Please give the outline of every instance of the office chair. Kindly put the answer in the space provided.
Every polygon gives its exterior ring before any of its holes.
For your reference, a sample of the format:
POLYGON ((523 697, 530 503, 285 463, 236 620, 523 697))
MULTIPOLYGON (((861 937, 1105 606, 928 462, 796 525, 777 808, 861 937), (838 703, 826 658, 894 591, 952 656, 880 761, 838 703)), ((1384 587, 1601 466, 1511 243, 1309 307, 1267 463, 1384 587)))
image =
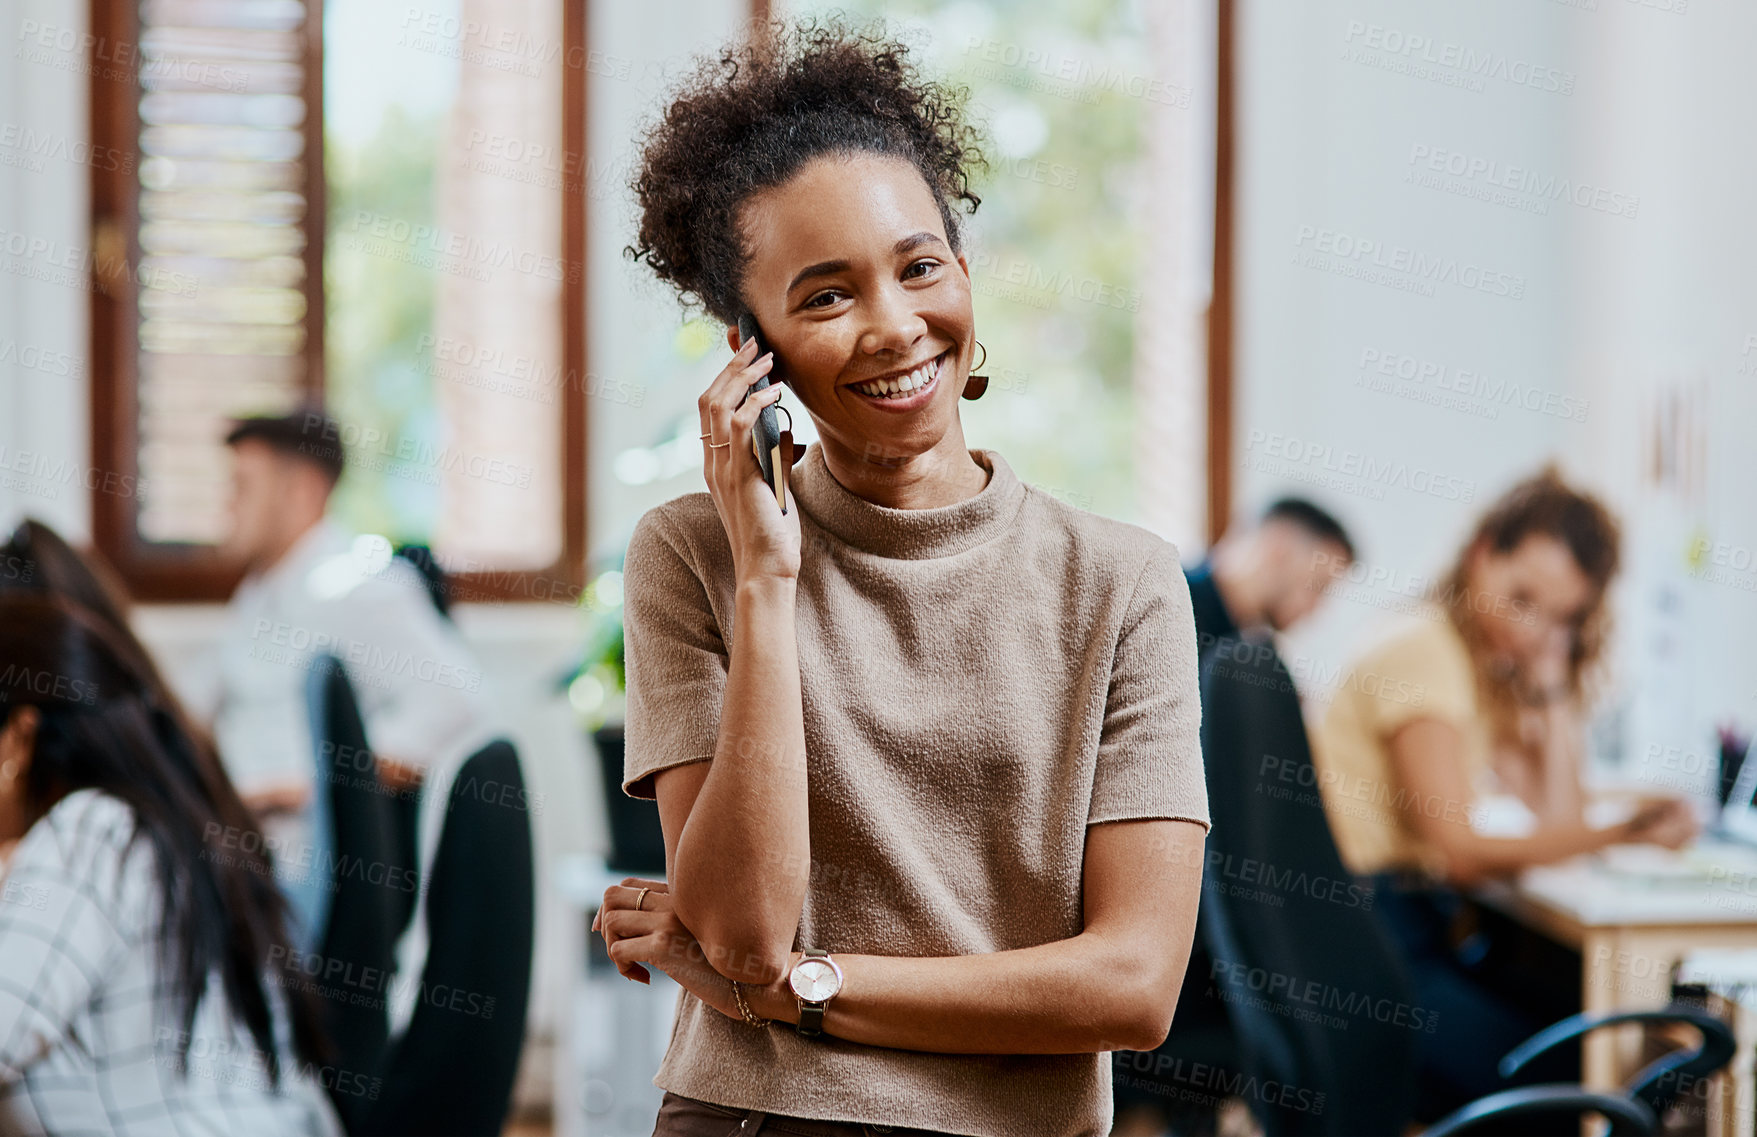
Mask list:
MULTIPOLYGON (((401 853, 395 839, 391 801, 378 782, 358 704, 342 663, 332 655, 316 658, 308 676, 307 689, 320 791, 327 798, 332 835, 329 852, 335 870, 326 923, 320 933, 316 976, 303 967, 289 977, 295 981, 309 979, 337 993, 319 999, 326 1031, 335 1047, 334 1066, 353 1075, 366 1075, 381 1065, 388 1036, 388 1015, 381 991, 329 982, 328 975, 390 976, 401 911, 407 906, 416 882, 413 866, 401 853)), ((329 1084, 332 1100, 346 1127, 359 1121, 367 1104, 359 1077, 329 1084)))
POLYGON ((407 562, 420 576, 423 585, 430 600, 441 616, 451 620, 452 585, 449 577, 430 546, 417 543, 408 543, 397 546, 392 555, 407 562))
POLYGON ((1212 823, 1201 901, 1215 987, 1233 1019, 1242 1064, 1258 1081, 1291 1088, 1247 1098, 1269 1137, 1312 1134, 1398 1134, 1413 1113, 1416 1067, 1411 1028, 1394 1020, 1414 1006, 1412 987, 1393 942, 1368 909, 1369 899, 1340 860, 1321 805, 1291 678, 1275 656, 1247 644, 1232 652, 1223 640, 1204 661, 1201 678, 1202 728, 1212 823), (1368 1011, 1346 1016, 1346 1030, 1326 1024, 1338 1003, 1368 1011))
POLYGON ((1555 1023, 1518 1046, 1501 1060, 1499 1067, 1502 1076, 1511 1077, 1536 1057, 1560 1044, 1580 1039, 1592 1031, 1636 1023, 1685 1024, 1694 1027, 1702 1036, 1697 1048, 1670 1051, 1634 1074, 1627 1088, 1628 1094, 1646 1105, 1660 1119, 1678 1098, 1729 1063, 1735 1054, 1736 1041, 1728 1025, 1706 1011, 1684 1004, 1674 1004, 1661 1010, 1613 1012, 1575 1015, 1555 1023))
POLYGON ((655 800, 633 798, 622 790, 625 754, 624 729, 619 725, 603 727, 593 733, 610 836, 610 851, 606 860, 607 867, 614 872, 645 877, 663 877, 666 871, 664 836, 655 800))
POLYGON ((381 1091, 354 1132, 382 1137, 499 1133, 507 1112, 523 1042, 532 967, 534 923, 534 870, 529 808, 516 750, 506 741, 495 741, 465 761, 450 784, 437 848, 424 880, 427 954, 420 976, 399 976, 398 983, 419 983, 414 1010, 405 1031, 389 1045, 381 1070, 381 1091))
MULTIPOLYGON (((1276 693, 1291 689, 1293 679, 1272 653, 1214 650, 1201 674, 1203 753, 1249 757, 1249 761, 1213 761, 1208 769, 1212 829, 1202 901, 1216 984, 1234 1019, 1243 1064, 1257 1084, 1296 1090, 1246 1095, 1268 1136, 1401 1134, 1412 1117, 1416 1076, 1415 1031, 1427 1029, 1399 952, 1335 848, 1297 703, 1276 693)), ((1704 1035, 1700 1047, 1668 1055, 1638 1074, 1625 1093, 1596 1093, 1575 1085, 1541 1085, 1509 1089, 1475 1101, 1436 1122, 1427 1137, 1448 1137, 1489 1130, 1536 1132, 1587 1112, 1604 1115, 1615 1133, 1652 1133, 1680 1093, 1727 1062, 1733 1049, 1731 1033, 1718 1020, 1689 1007, 1660 1011, 1569 1018, 1540 1033, 1506 1056, 1498 1070, 1510 1078, 1539 1056, 1590 1031, 1629 1022, 1687 1022, 1704 1035)))
POLYGON ((1599 1114, 1609 1123, 1605 1132, 1612 1137, 1653 1137, 1661 1131, 1658 1120, 1643 1102, 1622 1094, 1589 1091, 1573 1085, 1542 1085, 1503 1091, 1472 1102, 1423 1131, 1421 1137, 1463 1137, 1471 1133, 1511 1133, 1526 1131, 1509 1127, 1526 1121, 1553 1124, 1557 1118, 1599 1114))
MULTIPOLYGON (((455 589, 451 578, 430 546, 420 543, 404 543, 394 547, 393 556, 408 563, 418 574, 425 593, 437 612, 448 623, 455 624, 452 610, 455 589)), ((411 791, 390 795, 390 809, 395 818, 395 838, 398 843, 398 854, 404 863, 413 865, 419 862, 419 841, 418 837, 421 787, 411 791)), ((397 918, 396 927, 399 934, 408 924, 415 911, 414 895, 410 895, 397 918)))
POLYGON ((1113 1057, 1113 1099, 1116 1116, 1143 1109, 1151 1110, 1161 1123, 1168 1123, 1172 1132, 1199 1137, 1217 1132, 1217 1107, 1226 1094, 1213 1091, 1214 1083, 1222 1083, 1240 1068, 1234 1030, 1227 1008, 1211 988, 1212 959, 1208 951, 1204 918, 1199 911, 1195 940, 1176 1007, 1175 1019, 1165 1040, 1151 1051, 1117 1053, 1113 1057))
POLYGON ((1728 1025, 1698 1008, 1676 1003, 1661 1010, 1572 1015, 1534 1035, 1503 1057, 1497 1067, 1503 1076, 1510 1077, 1539 1056, 1565 1042, 1574 1042, 1592 1031, 1636 1023, 1685 1024, 1695 1027, 1702 1037, 1697 1047, 1669 1051, 1636 1073, 1621 1094, 1600 1093, 1564 1085, 1535 1086, 1493 1094, 1462 1107, 1425 1130, 1423 1137, 1459 1137, 1485 1128, 1504 1133, 1510 1119, 1522 1117, 1555 1119, 1591 1112, 1607 1118, 1610 1134, 1658 1135, 1670 1106, 1732 1060, 1737 1043, 1728 1025))

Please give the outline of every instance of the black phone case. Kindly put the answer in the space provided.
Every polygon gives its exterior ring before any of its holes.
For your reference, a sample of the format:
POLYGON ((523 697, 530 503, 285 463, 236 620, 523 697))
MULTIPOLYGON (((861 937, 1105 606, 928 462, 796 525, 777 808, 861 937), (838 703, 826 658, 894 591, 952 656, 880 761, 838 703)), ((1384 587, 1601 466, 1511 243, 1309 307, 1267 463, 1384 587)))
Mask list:
MULTIPOLYGON (((776 460, 777 451, 780 444, 780 432, 774 405, 762 408, 753 430, 753 448, 764 479, 776 496, 784 515, 787 511, 787 501, 778 479, 783 476, 776 460)), ((761 355, 766 349, 762 342, 754 317, 748 312, 739 317, 738 327, 741 348, 753 338, 758 340, 757 355, 761 355)), ((751 394, 771 386, 772 367, 770 374, 762 377, 750 388, 751 394)))

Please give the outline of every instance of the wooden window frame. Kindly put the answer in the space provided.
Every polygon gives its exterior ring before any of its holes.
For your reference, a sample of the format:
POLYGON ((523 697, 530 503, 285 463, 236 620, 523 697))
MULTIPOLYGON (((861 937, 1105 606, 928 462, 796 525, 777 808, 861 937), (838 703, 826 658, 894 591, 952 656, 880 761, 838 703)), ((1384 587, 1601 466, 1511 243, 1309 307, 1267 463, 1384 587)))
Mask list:
POLYGON ((1234 252, 1235 222, 1234 133, 1236 110, 1236 18, 1234 0, 1216 0, 1215 143, 1215 178, 1211 299, 1207 323, 1207 524, 1209 545, 1218 542, 1228 526, 1232 505, 1233 411, 1235 300, 1234 252))
MULTIPOLYGON (((139 601, 223 601, 239 583, 240 572, 225 563, 212 546, 144 541, 139 533, 139 497, 106 491, 106 486, 138 486, 138 387, 139 331, 137 269, 140 261, 138 163, 93 164, 90 225, 92 264, 90 429, 93 466, 111 477, 94 479, 91 502, 93 541, 139 601)), ((539 570, 462 572, 452 578, 458 600, 575 602, 586 580, 588 405, 586 395, 586 193, 562 193, 562 451, 562 550, 556 562, 539 570)), ((301 387, 307 396, 321 399, 325 390, 323 264, 326 199, 323 162, 323 79, 322 0, 310 0, 305 27, 305 231, 306 368, 301 387)), ((586 161, 587 19, 584 4, 562 5, 562 148, 586 161)), ((91 85, 90 126, 92 145, 138 156, 140 84, 104 78, 110 69, 93 63, 91 85)), ((139 6, 134 0, 89 0, 90 29, 96 44, 139 44, 139 6)))

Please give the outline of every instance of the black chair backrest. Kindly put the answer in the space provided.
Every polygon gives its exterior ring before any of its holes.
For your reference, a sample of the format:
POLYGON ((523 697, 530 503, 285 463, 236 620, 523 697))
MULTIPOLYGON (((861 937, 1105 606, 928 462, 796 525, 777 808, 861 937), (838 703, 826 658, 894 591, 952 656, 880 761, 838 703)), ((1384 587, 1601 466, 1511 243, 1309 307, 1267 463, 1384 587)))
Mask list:
POLYGON ((1621 1093, 1592 1091, 1573 1084, 1546 1084, 1506 1090, 1470 1102, 1423 1131, 1420 1137, 1465 1137, 1469 1134, 1496 1135, 1580 1132, 1583 1119, 1595 1115, 1606 1120, 1605 1137, 1651 1137, 1661 1131, 1657 1115, 1641 1100, 1621 1093))
POLYGON ((1259 1085, 1278 1089, 1246 1095, 1269 1137, 1297 1134, 1400 1134, 1414 1106, 1416 1032, 1436 1029, 1429 1014, 1413 1003, 1412 987, 1392 942, 1371 910, 1372 892, 1345 869, 1329 829, 1292 678, 1271 646, 1223 637, 1203 660, 1201 675, 1202 731, 1212 819, 1202 904, 1216 994, 1229 1005, 1243 1062, 1259 1085))
POLYGON ((430 546, 417 543, 396 546, 393 555, 406 561, 420 574, 430 600, 441 615, 449 619, 452 600, 452 589, 450 579, 430 546))
POLYGON ((601 784, 607 815, 611 847, 606 863, 609 870, 644 877, 663 877, 666 871, 664 838, 656 801, 630 797, 622 788, 625 759, 625 736, 622 726, 606 726, 592 733, 598 755, 601 784))
POLYGON ((379 1096, 360 1131, 378 1136, 499 1134, 506 1116, 523 1042, 532 965, 534 922, 534 872, 529 799, 513 746, 496 740, 466 761, 453 780, 437 850, 425 881, 428 954, 422 975, 399 977, 399 983, 420 983, 413 1016, 385 1062, 379 1096))
POLYGON ((1701 1041, 1694 1047, 1685 1046, 1664 1053, 1636 1073, 1628 1082, 1628 1094, 1644 1103, 1658 1117, 1663 1117, 1680 1096, 1701 1092, 1705 1080, 1727 1065, 1736 1053, 1736 1038, 1728 1025, 1706 1011, 1682 1001, 1657 1010, 1584 1013, 1561 1020, 1523 1042, 1500 1060, 1499 1069, 1503 1077, 1511 1077, 1539 1056, 1556 1047, 1578 1039, 1591 1032, 1627 1024, 1688 1025, 1697 1028, 1701 1041))
POLYGON ((402 853, 394 834, 393 802, 379 782, 357 701, 342 664, 331 655, 314 660, 307 687, 319 779, 318 792, 327 792, 333 829, 334 888, 317 961, 306 961, 290 978, 316 989, 326 1030, 335 1048, 335 1069, 347 1075, 325 1081, 343 1124, 353 1130, 369 1103, 369 1080, 382 1061, 388 1035, 388 1011, 382 987, 393 965, 400 915, 419 883, 413 866, 402 853))

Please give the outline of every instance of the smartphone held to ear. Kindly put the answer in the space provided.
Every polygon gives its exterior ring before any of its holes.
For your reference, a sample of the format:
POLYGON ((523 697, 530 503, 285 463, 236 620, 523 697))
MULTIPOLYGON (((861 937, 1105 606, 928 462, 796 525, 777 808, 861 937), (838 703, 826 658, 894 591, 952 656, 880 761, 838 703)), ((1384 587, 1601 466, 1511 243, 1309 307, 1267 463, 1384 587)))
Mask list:
MULTIPOLYGON (((770 487, 783 514, 788 512, 787 479, 789 468, 797 459, 790 430, 780 431, 775 406, 771 405, 761 409, 752 432, 752 446, 765 482, 770 487)), ((767 348, 762 342, 754 316, 747 312, 739 316, 738 327, 741 348, 754 339, 758 341, 756 350, 759 357, 767 348)), ((778 379, 779 358, 773 362, 769 373, 758 380, 750 389, 751 394, 770 387, 772 381, 778 379)))

